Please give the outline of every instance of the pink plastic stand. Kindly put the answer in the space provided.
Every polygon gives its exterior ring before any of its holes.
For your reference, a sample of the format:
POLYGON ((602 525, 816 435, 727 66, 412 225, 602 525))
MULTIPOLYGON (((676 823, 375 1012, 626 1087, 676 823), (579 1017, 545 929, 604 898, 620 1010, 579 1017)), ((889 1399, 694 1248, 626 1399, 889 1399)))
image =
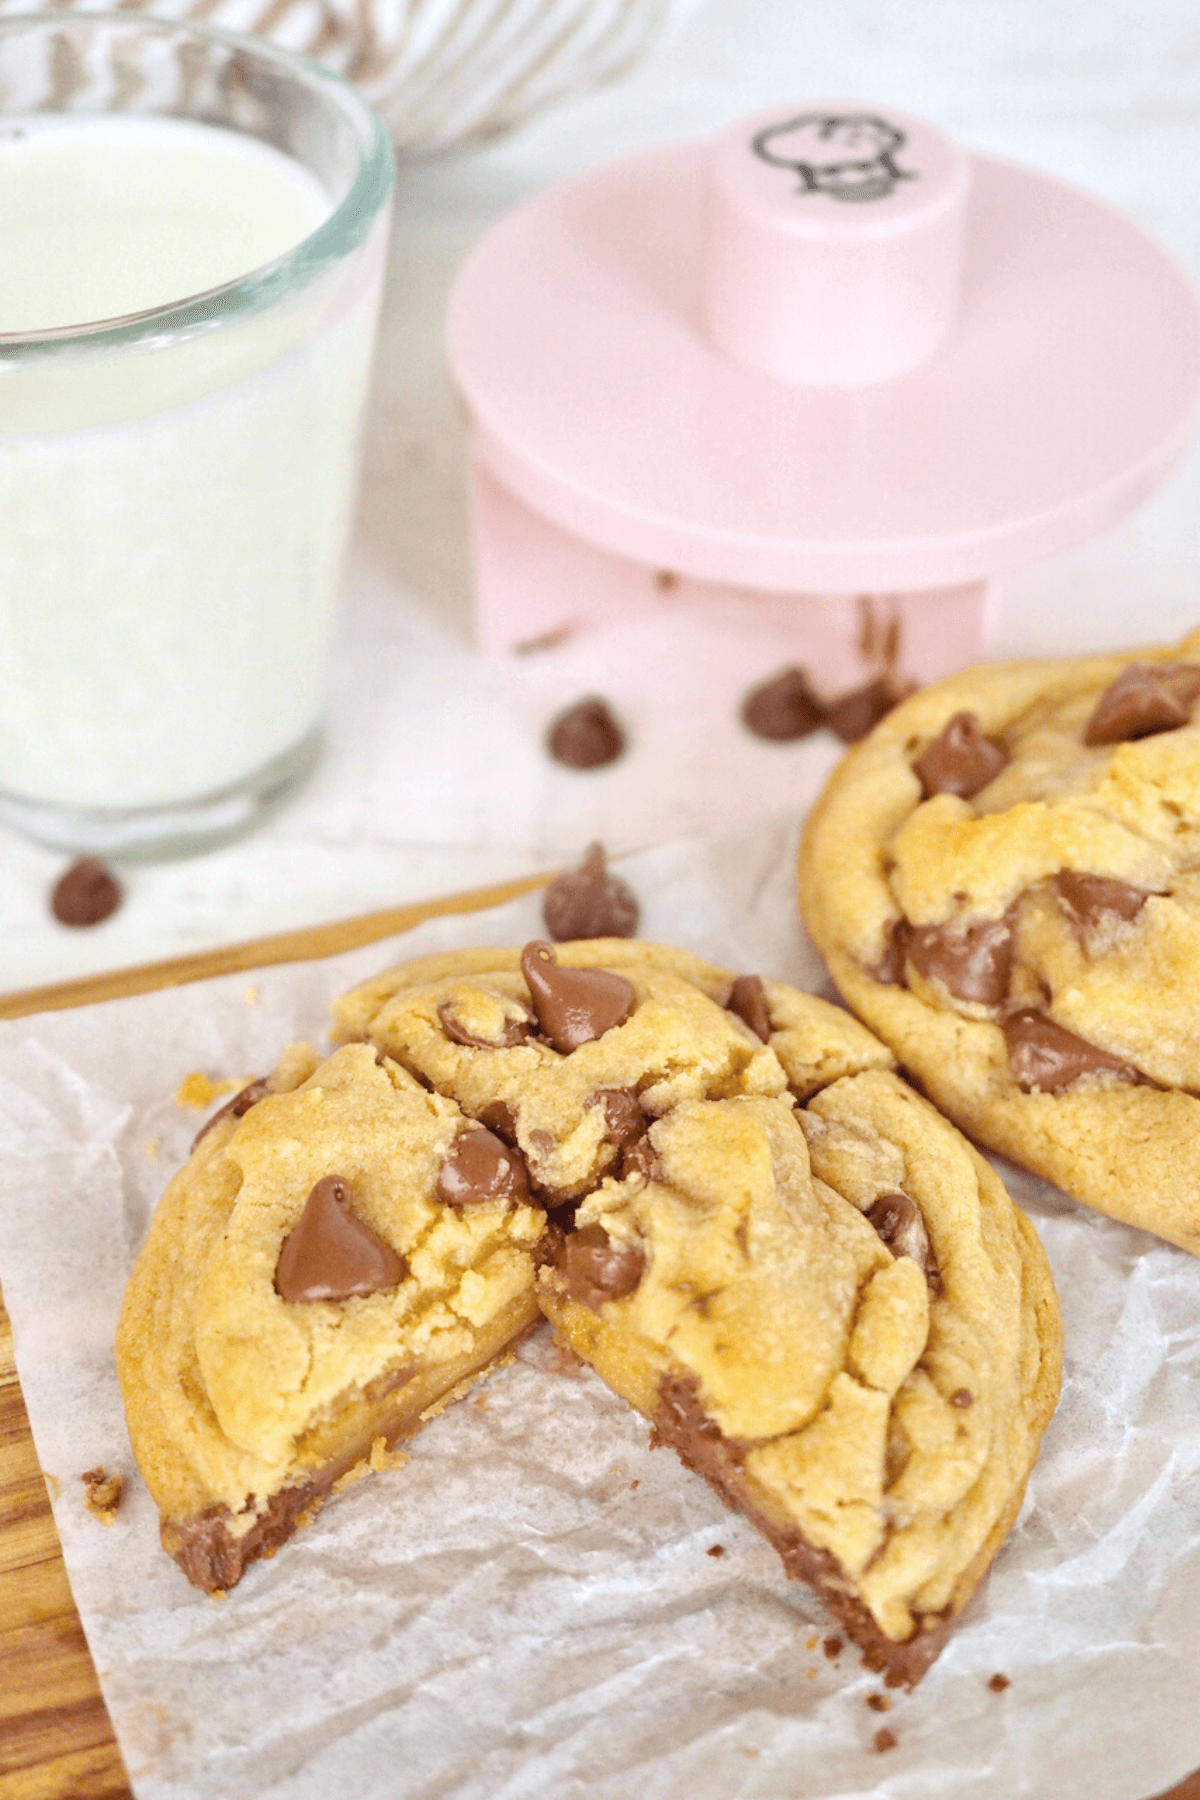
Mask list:
POLYGON ((774 109, 715 139, 657 148, 572 179, 517 210, 486 236, 462 272, 451 303, 448 353, 472 417, 477 597, 482 644, 499 652, 685 601, 740 605, 784 631, 820 685, 840 688, 879 661, 879 643, 900 634, 900 673, 925 681, 984 652, 1003 572, 1053 554, 1114 522, 1161 482, 1185 449, 1200 390, 1200 305, 1186 275, 1137 226, 1085 194, 1031 170, 962 151, 926 124, 892 110, 835 100, 774 109))

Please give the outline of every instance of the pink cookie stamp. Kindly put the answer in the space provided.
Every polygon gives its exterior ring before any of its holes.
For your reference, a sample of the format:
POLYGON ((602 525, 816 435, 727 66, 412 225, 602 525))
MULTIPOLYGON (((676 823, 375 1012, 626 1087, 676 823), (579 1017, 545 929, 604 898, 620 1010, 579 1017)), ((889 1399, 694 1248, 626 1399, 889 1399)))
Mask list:
POLYGON ((1082 191, 1023 166, 963 150, 928 124, 890 108, 826 100, 773 109, 714 138, 654 148, 573 178, 526 203, 489 232, 467 263, 451 301, 448 342, 452 367, 470 412, 478 624, 484 649, 498 654, 688 601, 743 605, 784 636, 820 686, 834 692, 873 671, 886 644, 894 675, 923 682, 985 654, 1005 573, 1053 555, 1118 520, 1160 484, 1185 452, 1200 391, 1200 303, 1185 273, 1135 224, 1082 191))

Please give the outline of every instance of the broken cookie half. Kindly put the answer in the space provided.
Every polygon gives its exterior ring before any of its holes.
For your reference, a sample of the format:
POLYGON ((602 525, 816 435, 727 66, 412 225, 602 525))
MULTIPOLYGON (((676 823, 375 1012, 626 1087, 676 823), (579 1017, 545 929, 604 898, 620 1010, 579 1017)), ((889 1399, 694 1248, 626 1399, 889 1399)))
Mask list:
POLYGON ((294 1049, 246 1107, 217 1119, 163 1197, 127 1289, 116 1349, 133 1451, 162 1516, 162 1542, 193 1583, 210 1592, 232 1587, 252 1559, 271 1552, 331 1494, 373 1466, 507 1349, 538 1316, 533 1283, 546 1214, 532 1203, 520 1154, 367 1045, 349 1045, 321 1064, 306 1048, 294 1049))
POLYGON ((796 1109, 789 1095, 687 1101, 650 1125, 638 1167, 605 1181, 578 1209, 575 1228, 539 1277, 540 1303, 564 1340, 779 1551, 788 1573, 809 1582, 888 1683, 914 1685, 932 1661, 1015 1519, 1060 1382, 1061 1330, 1051 1276, 1036 1236, 991 1170, 956 1131, 890 1072, 875 1070, 839 1078, 796 1109))

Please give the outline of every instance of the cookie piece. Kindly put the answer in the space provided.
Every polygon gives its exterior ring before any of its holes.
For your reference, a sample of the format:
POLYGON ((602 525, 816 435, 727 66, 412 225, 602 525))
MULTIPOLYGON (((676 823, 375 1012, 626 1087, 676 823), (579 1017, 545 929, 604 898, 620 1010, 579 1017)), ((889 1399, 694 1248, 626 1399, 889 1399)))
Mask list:
POLYGON ((521 1150, 538 1196, 550 1207, 577 1201, 620 1165, 649 1122, 687 1100, 748 1094, 804 1096, 852 1069, 890 1066, 890 1054, 846 1012, 777 982, 760 981, 767 1035, 747 1024, 735 1006, 735 977, 684 952, 616 938, 451 954, 417 961, 363 984, 335 1003, 333 1028, 339 1040, 363 1039, 521 1150), (589 971, 617 984, 608 1011, 585 1019, 583 1035, 574 1040, 537 993, 547 974, 566 985, 589 971))
POLYGON ((194 1584, 211 1592, 233 1586, 249 1561, 278 1545, 333 1492, 372 1466, 497 1357, 536 1319, 535 1263, 545 1228, 544 1210, 531 1202, 520 1157, 458 1108, 365 1045, 350 1045, 321 1063, 305 1046, 292 1050, 253 1103, 215 1119, 162 1199, 127 1289, 116 1349, 134 1455, 162 1514, 162 1541, 194 1584))
POLYGON ((641 1169, 607 1181, 582 1204, 555 1264, 538 1276, 541 1305, 571 1349, 654 1424, 658 1435, 776 1546, 790 1575, 809 1581, 888 1683, 913 1685, 932 1661, 1014 1520, 1060 1381, 1060 1328, 1052 1281, 1036 1236, 985 1161, 892 1073, 876 1070, 841 1078, 796 1110, 784 1096, 685 1101, 648 1129, 650 1152, 641 1169))
POLYGON ((800 893, 804 920, 846 1000, 893 1049, 939 1107, 979 1140, 1054 1182, 1079 1200, 1200 1254, 1200 1006, 1200 718, 1199 632, 1179 646, 1131 655, 987 666, 950 677, 904 702, 835 771, 810 819, 801 852, 800 893))

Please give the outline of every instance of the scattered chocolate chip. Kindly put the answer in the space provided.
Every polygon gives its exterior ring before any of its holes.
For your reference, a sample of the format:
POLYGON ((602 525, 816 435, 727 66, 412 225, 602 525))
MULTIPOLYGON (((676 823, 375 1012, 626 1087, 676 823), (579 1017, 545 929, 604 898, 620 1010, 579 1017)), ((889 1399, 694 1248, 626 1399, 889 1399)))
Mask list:
POLYGON ((524 1043, 533 1032, 533 1023, 531 1019, 506 1018, 498 1036, 494 1038, 484 1038, 470 1032, 458 1022, 451 1002, 442 1002, 438 1008, 438 1015, 446 1037, 453 1042, 466 1047, 485 1048, 509 1048, 524 1043))
POLYGON ((1014 960, 1014 932, 1010 918, 964 926, 948 925, 911 927, 906 946, 907 959, 924 979, 939 981, 955 999, 991 1006, 997 1005, 1005 998, 1014 960))
POLYGON ((106 864, 97 857, 78 858, 63 874, 53 888, 50 902, 53 915, 61 923, 72 928, 85 928, 101 923, 113 915, 120 905, 123 897, 122 887, 106 864))
POLYGON ((925 799, 944 792, 969 800, 991 782, 1010 761, 1009 753, 983 734, 977 716, 968 710, 955 714, 912 765, 921 782, 925 799))
POLYGON ((547 887, 543 901, 543 918, 550 937, 557 941, 612 937, 632 937, 636 932, 640 912, 638 900, 627 883, 609 871, 603 846, 593 842, 577 869, 557 876, 547 887))
POLYGON ((1121 1059, 1092 1045, 1055 1023, 1035 1008, 1021 1008, 1010 1015, 1003 1023, 1011 1072, 1023 1091, 1041 1091, 1052 1094, 1059 1093, 1080 1077, 1091 1072, 1110 1071, 1129 1081, 1138 1081, 1138 1072, 1121 1059))
POLYGON ((901 697, 892 681, 884 677, 873 680, 864 686, 843 695, 829 704, 826 713, 826 723, 844 743, 856 743, 866 736, 898 703, 901 697))
POLYGON ((1100 696, 1083 735, 1085 745, 1096 746, 1128 741, 1180 728, 1189 722, 1192 707, 1200 692, 1200 667, 1183 663, 1161 667, 1135 662, 1122 671, 1100 696))
POLYGON ((719 1544, 714 1544, 707 1549, 706 1553, 709 1557, 716 1558, 724 1557, 726 1553, 724 1545, 719 1544))
POLYGON ((526 1172, 521 1156, 488 1128, 477 1126, 460 1134, 443 1162, 437 1179, 436 1192, 440 1200, 454 1206, 501 1200, 514 1205, 527 1204, 530 1198, 526 1172))
POLYGON ((892 1704, 890 1698, 883 1694, 877 1692, 866 1695, 866 1705, 874 1711, 881 1713, 885 1713, 891 1710, 892 1704))
POLYGON ((229 1117, 240 1119, 269 1092, 268 1081, 260 1078, 243 1087, 227 1101, 207 1120, 193 1139, 191 1147, 192 1152, 221 1119, 229 1117))
POLYGON ((283 1300, 296 1303, 346 1299, 353 1295, 368 1295, 397 1285, 408 1272, 404 1259, 354 1213, 351 1207, 349 1183, 339 1175, 328 1175, 314 1185, 295 1228, 283 1243, 275 1274, 275 1289, 283 1300))
POLYGON ((904 981, 907 949, 913 930, 907 919, 902 917, 885 923, 883 949, 879 958, 869 971, 878 982, 887 985, 902 985, 904 981))
POLYGON ((794 741, 809 735, 825 721, 825 708, 812 689, 805 670, 793 665, 785 668, 747 693, 741 706, 741 717, 748 729, 759 737, 776 742, 794 741))
POLYGON ((839 1657, 844 1647, 842 1637, 831 1635, 824 1638, 822 1647, 827 1660, 834 1661, 839 1657))
POLYGON ((571 1297, 594 1311, 604 1302, 623 1298, 635 1291, 641 1281, 646 1259, 643 1251, 637 1246, 622 1244, 610 1239, 602 1225, 593 1223, 568 1236, 557 1265, 571 1297))
POLYGON ((881 1240, 897 1256, 909 1256, 932 1282, 937 1276, 937 1267, 933 1258, 925 1223, 919 1208, 906 1194, 895 1192, 878 1197, 865 1211, 865 1216, 875 1229, 881 1240))
POLYGON ((873 1740, 874 1750, 878 1753, 884 1753, 893 1749, 897 1746, 898 1740, 895 1734, 889 1729, 885 1727, 879 1729, 875 1734, 873 1740))
POLYGON ((737 976, 734 981, 725 1008, 738 1016, 765 1044, 769 1039, 772 1029, 763 979, 756 974, 737 976))
POLYGON ((1149 895, 1147 891, 1121 881, 1063 869, 1052 881, 1055 889, 1076 924, 1084 931, 1099 924, 1105 916, 1114 915, 1127 923, 1137 916, 1149 895))
POLYGON ((995 1693, 1002 1693, 1011 1686, 1011 1680, 1005 1674, 997 1672, 989 1678, 987 1685, 990 1690, 995 1693))
POLYGON ((478 1123, 496 1135, 512 1148, 517 1145, 517 1126, 515 1116, 510 1105, 501 1099, 487 1103, 477 1114, 478 1123))
POLYGON ((625 749, 625 734, 603 698, 592 696, 581 700, 555 717, 548 730, 546 741, 549 754, 562 765, 581 770, 587 770, 607 765, 618 759, 625 749))
POLYGON ((542 1032, 559 1053, 568 1054, 624 1022, 632 1012, 636 996, 632 984, 622 976, 603 969, 560 967, 552 944, 536 940, 526 945, 521 955, 521 967, 542 1032))
POLYGON ((957 1408, 968 1408, 974 1404, 974 1397, 971 1391, 965 1387, 961 1387, 949 1395, 949 1404, 957 1408))

